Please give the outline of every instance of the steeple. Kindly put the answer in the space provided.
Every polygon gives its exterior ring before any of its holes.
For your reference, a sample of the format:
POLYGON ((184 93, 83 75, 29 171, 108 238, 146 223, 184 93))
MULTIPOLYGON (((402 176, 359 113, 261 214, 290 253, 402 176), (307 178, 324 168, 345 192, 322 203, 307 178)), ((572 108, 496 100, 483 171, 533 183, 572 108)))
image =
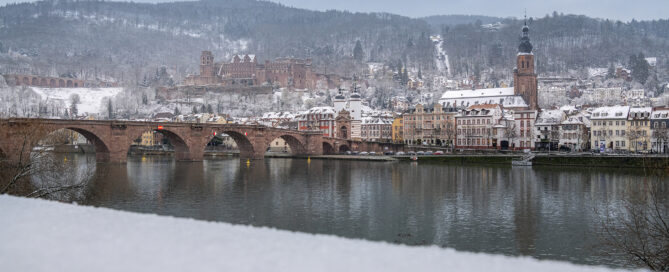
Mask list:
POLYGON ((529 28, 527 25, 527 17, 525 14, 524 25, 522 28, 522 36, 520 40, 519 51, 519 53, 532 53, 533 46, 532 45, 530 41, 529 34, 529 28))

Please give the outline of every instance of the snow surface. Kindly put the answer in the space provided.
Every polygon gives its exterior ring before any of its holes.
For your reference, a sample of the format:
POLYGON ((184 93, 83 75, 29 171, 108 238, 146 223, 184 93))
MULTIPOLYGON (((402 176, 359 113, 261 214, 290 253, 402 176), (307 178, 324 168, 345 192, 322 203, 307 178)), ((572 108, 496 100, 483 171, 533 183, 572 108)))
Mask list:
POLYGON ((103 112, 107 108, 103 104, 103 99, 113 97, 123 92, 123 88, 45 88, 31 87, 34 92, 41 96, 42 100, 53 100, 62 101, 68 108, 70 104, 70 96, 74 94, 79 94, 81 103, 77 105, 78 113, 81 115, 96 114, 103 112))
POLYGON ((0 195, 0 267, 5 271, 512 271, 516 272, 531 271, 615 271, 604 267, 583 266, 553 261, 541 261, 526 257, 516 257, 462 252, 434 247, 413 247, 383 243, 277 230, 273 229, 200 221, 147 214, 139 214, 108 209, 72 205, 49 201, 0 195))

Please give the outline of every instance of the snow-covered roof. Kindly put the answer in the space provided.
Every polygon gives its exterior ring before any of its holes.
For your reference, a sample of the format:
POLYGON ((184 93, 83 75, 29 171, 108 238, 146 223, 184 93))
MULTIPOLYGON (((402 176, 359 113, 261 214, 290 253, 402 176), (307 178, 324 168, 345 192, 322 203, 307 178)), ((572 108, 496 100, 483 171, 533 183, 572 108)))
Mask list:
POLYGON ((325 106, 321 107, 313 107, 306 111, 300 113, 299 115, 318 114, 335 114, 335 111, 333 107, 325 106))
POLYGON ((659 110, 654 110, 651 115, 652 119, 669 119, 669 109, 663 109, 659 110))
POLYGON ((535 125, 552 125, 561 123, 565 118, 566 117, 565 113, 561 110, 544 110, 540 112, 537 118, 535 125))
POLYGON ((629 112, 628 117, 630 120, 637 119, 646 119, 650 118, 652 110, 652 108, 650 107, 632 107, 634 108, 630 108, 629 112))
POLYGON ((562 121, 561 124, 566 125, 572 124, 575 125, 582 125, 589 126, 589 120, 583 116, 571 116, 573 117, 569 117, 562 121))
POLYGON ((379 117, 373 116, 375 117, 363 117, 362 120, 362 124, 365 125, 391 125, 393 121, 392 119, 379 117))
POLYGON ((447 91, 442 94, 441 99, 455 99, 472 98, 489 97, 506 96, 510 96, 514 95, 514 87, 509 87, 507 88, 495 88, 483 89, 467 90, 447 91))
POLYGON ((248 56, 249 57, 251 62, 255 61, 256 57, 254 54, 249 54, 245 55, 237 55, 233 56, 233 62, 235 57, 236 57, 243 61, 246 56, 248 56))
POLYGON ((263 114, 262 119, 291 119, 295 118, 295 114, 293 114, 289 112, 267 112, 263 114))
POLYGON ((600 107, 594 109, 591 115, 591 119, 623 119, 621 118, 627 119, 630 108, 629 106, 612 106, 608 107, 600 107))
POLYGON ((578 111, 576 107, 572 105, 565 105, 561 107, 560 106, 560 110, 567 114, 571 114, 576 112, 577 111, 578 111))

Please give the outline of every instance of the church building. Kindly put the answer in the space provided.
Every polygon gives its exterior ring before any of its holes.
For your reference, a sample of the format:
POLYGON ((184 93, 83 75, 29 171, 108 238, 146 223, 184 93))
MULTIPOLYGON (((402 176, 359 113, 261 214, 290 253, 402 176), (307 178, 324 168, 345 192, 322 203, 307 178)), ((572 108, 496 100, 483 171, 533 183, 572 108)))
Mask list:
POLYGON ((443 106, 464 109, 470 106, 484 104, 500 104, 504 109, 523 110, 538 110, 538 85, 537 76, 535 69, 534 55, 532 52, 533 47, 530 41, 529 34, 529 27, 525 24, 522 29, 522 35, 518 49, 517 60, 517 64, 514 70, 514 87, 504 88, 481 89, 448 91, 444 92, 439 101, 443 106))

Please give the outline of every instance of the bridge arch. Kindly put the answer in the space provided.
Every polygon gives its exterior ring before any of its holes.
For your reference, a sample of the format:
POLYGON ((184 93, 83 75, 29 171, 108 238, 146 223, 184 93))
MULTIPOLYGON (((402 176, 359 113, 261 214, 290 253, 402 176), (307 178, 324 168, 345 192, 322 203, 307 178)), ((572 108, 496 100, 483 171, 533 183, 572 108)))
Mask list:
POLYGON ((56 80, 54 79, 50 79, 49 86, 50 87, 52 88, 57 87, 56 82, 56 80))
POLYGON ((351 150, 349 146, 346 144, 341 144, 338 149, 339 153, 343 153, 351 150))
POLYGON ((288 134, 277 134, 279 135, 270 140, 265 148, 265 150, 269 149, 270 146, 272 142, 276 139, 280 138, 286 142, 290 148, 292 154, 297 155, 306 154, 306 148, 305 144, 296 137, 292 135, 288 134))
POLYGON ((73 87, 73 81, 71 80, 67 80, 67 87, 73 87))
POLYGON ((59 79, 58 87, 65 87, 66 85, 65 86, 65 81, 63 79, 59 79))
MULTIPOLYGON (((96 162, 108 162, 110 159, 110 149, 107 143, 99 136, 94 132, 90 130, 84 128, 73 126, 47 126, 45 130, 41 131, 38 129, 37 136, 36 140, 41 141, 60 130, 68 130, 73 131, 83 136, 94 147, 96 155, 96 162)), ((38 141, 33 144, 38 145, 38 141)), ((34 146, 30 149, 33 150, 34 146)))
POLYGON ((47 79, 43 78, 42 78, 40 82, 40 86, 44 87, 48 86, 47 79))
POLYGON ((31 83, 31 85, 35 86, 39 85, 39 81, 38 78, 34 77, 33 76, 31 83))
POLYGON ((128 134, 129 135, 128 139, 130 142, 126 145, 129 151, 134 141, 141 138, 143 134, 149 132, 154 133, 152 132, 160 133, 163 137, 167 139, 174 149, 174 155, 177 161, 181 161, 188 160, 192 160, 191 153, 191 149, 186 140, 186 139, 175 130, 171 130, 171 129, 167 127, 148 128, 140 128, 133 132, 128 134))
POLYGON ((27 77, 23 77, 23 85, 30 85, 30 79, 27 77))
POLYGON ((331 155, 335 154, 335 150, 333 146, 328 142, 323 142, 322 144, 323 154, 326 155, 331 155))
MULTIPOLYGON (((229 136, 234 141, 237 146, 239 150, 239 157, 243 159, 252 159, 256 156, 256 151, 263 152, 265 150, 256 150, 256 148, 246 135, 243 133, 238 131, 225 129, 221 129, 216 131, 216 135, 223 135, 224 134, 229 136)), ((215 135, 211 135, 213 136, 204 144, 208 144, 215 136, 215 135)))

